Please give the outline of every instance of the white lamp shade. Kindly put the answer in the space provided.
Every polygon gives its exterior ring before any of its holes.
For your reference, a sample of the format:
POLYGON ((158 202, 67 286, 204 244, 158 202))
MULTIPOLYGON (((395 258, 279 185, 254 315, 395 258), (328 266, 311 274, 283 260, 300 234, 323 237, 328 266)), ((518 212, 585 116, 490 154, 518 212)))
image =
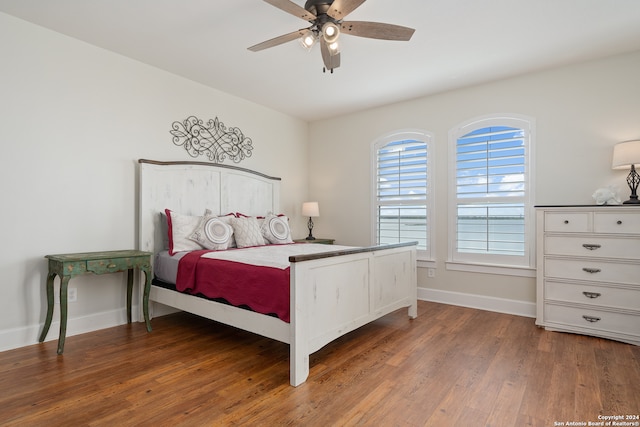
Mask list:
POLYGON ((319 217, 319 207, 318 202, 304 202, 302 208, 302 216, 307 217, 319 217))
POLYGON ((619 143, 614 146, 612 164, 612 169, 629 169, 633 165, 640 165, 640 140, 636 140, 632 141, 628 141, 619 143))

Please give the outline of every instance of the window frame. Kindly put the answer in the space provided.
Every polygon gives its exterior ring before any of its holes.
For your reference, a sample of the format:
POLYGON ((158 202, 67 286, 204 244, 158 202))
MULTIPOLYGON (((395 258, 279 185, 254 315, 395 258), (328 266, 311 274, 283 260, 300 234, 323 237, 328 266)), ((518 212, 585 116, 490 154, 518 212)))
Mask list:
MULTIPOLYGON (((533 117, 515 114, 493 114, 473 118, 459 124, 450 130, 448 144, 449 152, 448 161, 449 171, 448 175, 449 181, 448 250, 447 269, 533 277, 535 273, 535 219, 533 203, 535 191, 534 187, 535 135, 535 121, 533 117), (458 252, 458 204, 469 204, 469 199, 458 198, 457 187, 457 145, 458 139, 474 131, 494 126, 505 126, 525 130, 524 145, 524 180, 525 186, 524 195, 517 200, 524 204, 524 256, 458 252)), ((509 197, 492 199, 508 203, 512 201, 509 197)))
MULTIPOLYGON (((404 129, 390 132, 375 139, 371 145, 371 210, 371 241, 374 245, 378 244, 377 235, 378 224, 377 217, 377 210, 379 205, 377 192, 378 162, 378 150, 383 147, 391 143, 403 140, 413 140, 425 143, 426 147, 426 161, 427 175, 426 196, 424 203, 427 214, 426 242, 427 246, 427 250, 421 249, 417 249, 417 260, 424 262, 435 262, 435 237, 433 232, 435 223, 435 213, 434 204, 435 196, 434 191, 435 187, 434 183, 435 171, 433 133, 418 129, 404 129)), ((416 204, 415 200, 407 201, 407 204, 416 204)), ((422 205, 422 200, 419 204, 422 205)))

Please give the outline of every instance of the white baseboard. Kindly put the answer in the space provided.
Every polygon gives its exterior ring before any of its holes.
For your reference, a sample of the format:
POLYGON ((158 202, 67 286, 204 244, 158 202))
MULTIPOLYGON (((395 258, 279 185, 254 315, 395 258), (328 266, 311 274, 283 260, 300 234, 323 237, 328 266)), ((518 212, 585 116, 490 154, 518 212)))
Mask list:
POLYGON ((478 295, 447 291, 424 288, 418 288, 418 299, 428 301, 460 306, 515 315, 536 318, 536 304, 531 302, 478 295))
MULTIPOLYGON (((68 319, 66 337, 72 336, 121 325, 127 323, 127 319, 126 308, 104 312, 68 319)), ((31 345, 38 343, 38 339, 44 324, 38 324, 25 327, 6 330, 0 330, 0 351, 4 351, 31 345)), ((54 318, 45 340, 46 341, 57 340, 59 336, 60 321, 56 317, 60 312, 54 312, 54 318)), ((139 311, 137 306, 132 306, 132 319, 138 319, 139 311)))

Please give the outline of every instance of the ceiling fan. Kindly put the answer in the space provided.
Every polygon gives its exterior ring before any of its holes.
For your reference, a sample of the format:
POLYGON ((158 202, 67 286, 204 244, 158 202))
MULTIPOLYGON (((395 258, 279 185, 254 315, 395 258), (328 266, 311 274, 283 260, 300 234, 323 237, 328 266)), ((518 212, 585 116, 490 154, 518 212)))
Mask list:
POLYGON ((263 0, 266 2, 286 12, 308 21, 313 25, 263 42, 247 48, 249 50, 255 52, 282 44, 299 38, 304 48, 311 49, 315 43, 319 41, 324 65, 323 71, 330 70, 332 74, 334 69, 340 67, 340 52, 338 40, 341 33, 362 37, 386 40, 409 41, 415 30, 411 28, 391 24, 363 21, 343 21, 347 15, 363 4, 367 0, 307 0, 303 8, 289 0, 263 0))

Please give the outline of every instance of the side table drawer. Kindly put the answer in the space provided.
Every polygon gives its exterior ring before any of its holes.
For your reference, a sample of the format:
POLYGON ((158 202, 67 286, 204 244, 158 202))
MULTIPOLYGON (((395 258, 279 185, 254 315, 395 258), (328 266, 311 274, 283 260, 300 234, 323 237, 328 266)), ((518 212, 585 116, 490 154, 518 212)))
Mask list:
POLYGON ((632 310, 636 310, 640 309, 640 288, 637 290, 621 288, 614 288, 594 285, 565 283, 545 280, 545 297, 547 300, 562 301, 572 303, 589 304, 613 308, 620 308, 632 310))
POLYGON ((640 336, 640 315, 627 314, 575 307, 570 307, 550 304, 546 304, 544 309, 546 321, 552 323, 607 332, 615 332, 633 335, 640 336))
POLYGON ((121 258, 119 259, 111 259, 89 260, 87 262, 87 271, 92 272, 96 274, 100 274, 118 272, 127 270, 138 266, 139 262, 134 258, 121 258))

